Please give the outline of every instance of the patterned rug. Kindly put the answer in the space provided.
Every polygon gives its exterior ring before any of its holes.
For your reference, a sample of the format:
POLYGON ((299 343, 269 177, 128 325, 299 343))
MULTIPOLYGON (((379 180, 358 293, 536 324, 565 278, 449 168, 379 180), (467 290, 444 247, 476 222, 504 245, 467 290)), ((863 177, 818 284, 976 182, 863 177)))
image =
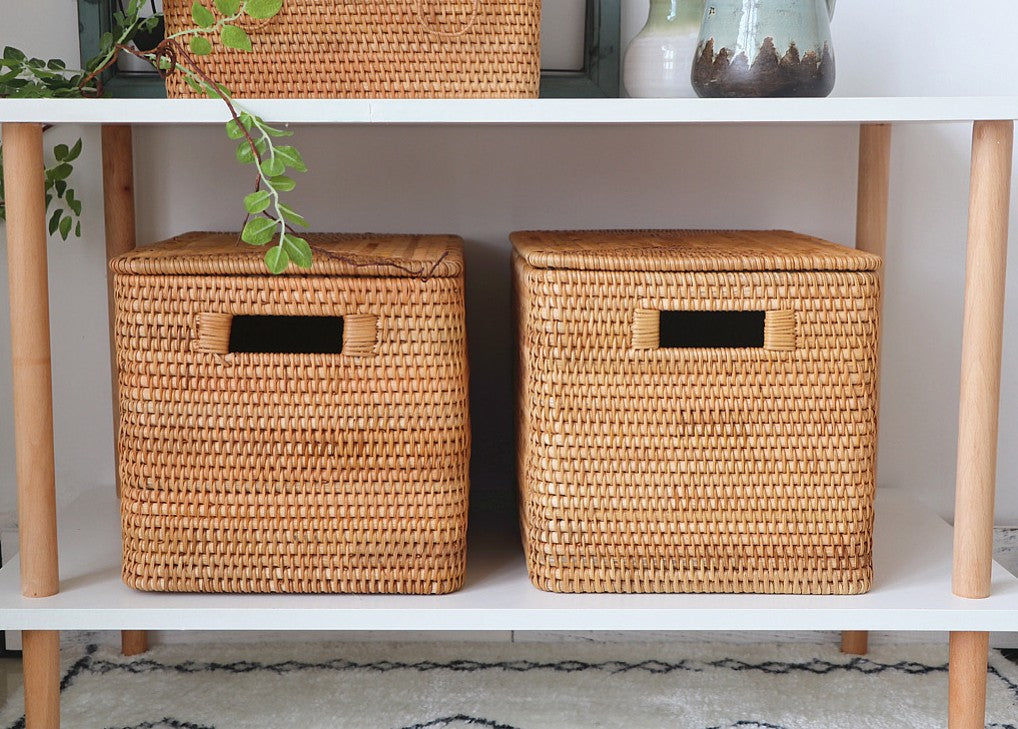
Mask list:
MULTIPOLYGON (((91 647, 66 656, 62 686, 63 729, 589 729, 596 727, 627 729, 929 729, 946 727, 947 653, 945 646, 911 645, 878 646, 866 657, 844 656, 833 646, 786 644, 729 645, 718 644, 334 643, 330 644, 203 645, 168 645, 128 660, 107 649, 91 647)), ((989 678, 988 728, 1018 729, 1018 665, 993 650, 989 678)), ((20 695, 0 711, 0 728, 12 729, 24 727, 20 695)))

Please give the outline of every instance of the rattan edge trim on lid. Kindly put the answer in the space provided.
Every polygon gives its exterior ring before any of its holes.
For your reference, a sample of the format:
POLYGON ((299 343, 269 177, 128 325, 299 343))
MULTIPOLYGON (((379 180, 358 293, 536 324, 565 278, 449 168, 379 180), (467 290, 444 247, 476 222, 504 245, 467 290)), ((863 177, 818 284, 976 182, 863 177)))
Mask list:
POLYGON ((879 256, 818 238, 786 230, 661 230, 605 230, 518 231, 511 234, 510 239, 517 252, 534 268, 561 270, 672 272, 686 271, 710 272, 760 271, 877 271, 883 264, 879 256))
MULTIPOLYGON (((463 275, 463 239, 453 235, 310 233, 304 236, 312 246, 315 260, 309 270, 290 265, 282 276, 335 276, 371 278, 454 278, 463 275)), ((110 261, 110 269, 116 274, 257 276, 271 275, 264 262, 265 247, 255 247, 242 243, 237 232, 207 232, 193 231, 121 254, 110 261)))

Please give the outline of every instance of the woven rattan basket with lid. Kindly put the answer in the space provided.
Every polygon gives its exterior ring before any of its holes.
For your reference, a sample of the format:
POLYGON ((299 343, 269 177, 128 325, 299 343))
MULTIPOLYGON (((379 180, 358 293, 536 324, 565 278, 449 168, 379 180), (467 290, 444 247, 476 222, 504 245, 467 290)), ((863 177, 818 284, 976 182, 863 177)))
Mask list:
MULTIPOLYGON (((540 78, 540 30, 541 0, 287 0, 276 17, 247 27, 252 43, 252 53, 216 47, 212 54, 198 59, 203 70, 239 98, 272 97, 538 97, 540 78)), ((195 27, 191 15, 192 0, 164 0, 167 34, 195 27)), ((187 86, 181 73, 167 77, 167 94, 172 97, 200 96, 187 86)))
POLYGON ((519 354, 518 373, 519 480, 523 537, 531 579, 539 588, 564 592, 680 592, 857 593, 869 590, 872 574, 876 370, 880 258, 786 231, 590 231, 513 233, 519 354))
POLYGON ((315 252, 314 268, 272 277, 261 260, 263 251, 238 243, 237 235, 194 233, 114 258, 115 326, 120 395, 119 466, 122 481, 123 575, 126 584, 144 590, 219 592, 330 592, 443 593, 459 588, 464 577, 468 484, 469 434, 461 240, 446 236, 308 236, 315 252))

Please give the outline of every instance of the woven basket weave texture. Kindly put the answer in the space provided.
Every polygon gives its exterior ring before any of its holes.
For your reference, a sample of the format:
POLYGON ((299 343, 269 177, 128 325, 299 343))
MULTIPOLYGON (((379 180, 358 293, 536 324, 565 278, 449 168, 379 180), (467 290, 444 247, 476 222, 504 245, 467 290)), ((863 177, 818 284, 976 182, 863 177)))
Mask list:
MULTIPOLYGON (((540 83, 540 0, 288 0, 275 18, 243 24, 252 41, 252 53, 223 48, 217 42, 211 54, 197 59, 202 69, 239 98, 276 97, 308 98, 375 97, 537 97, 540 83)), ((190 14, 192 0, 164 0, 167 34, 195 27, 190 14)), ((186 85, 181 73, 167 77, 167 94, 172 97, 200 96, 186 85)))
POLYGON ((531 579, 541 589, 564 592, 729 592, 827 594, 861 593, 871 585, 879 286, 879 257, 785 231, 581 231, 516 233, 512 236, 519 353, 517 373, 519 481, 523 538, 531 579), (661 312, 764 312, 763 346, 662 348, 661 312))
POLYGON ((115 325, 120 396, 119 467, 122 481, 123 575, 126 584, 143 590, 213 592, 285 592, 444 593, 461 587, 464 575, 468 487, 469 431, 461 240, 444 236, 308 236, 317 258, 312 270, 271 276, 260 259, 263 252, 238 243, 238 235, 193 233, 114 259, 115 325), (231 316, 310 316, 343 316, 343 350, 338 355, 227 351, 231 316))

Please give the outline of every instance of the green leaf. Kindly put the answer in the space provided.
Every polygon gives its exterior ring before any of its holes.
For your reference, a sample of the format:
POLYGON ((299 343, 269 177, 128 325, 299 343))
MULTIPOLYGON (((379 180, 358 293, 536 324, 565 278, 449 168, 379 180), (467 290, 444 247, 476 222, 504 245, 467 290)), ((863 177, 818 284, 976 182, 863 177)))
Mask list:
POLYGON ((55 158, 59 161, 65 161, 69 153, 69 147, 64 144, 59 144, 54 147, 54 154, 55 158))
POLYGON ((58 198, 62 198, 67 190, 67 182, 64 180, 58 180, 54 182, 54 188, 56 192, 58 198))
POLYGON ((81 223, 79 220, 75 225, 75 236, 79 238, 81 237, 82 233, 81 223))
POLYGON ((60 221, 59 230, 62 239, 66 240, 70 232, 74 222, 71 217, 65 217, 60 221))
POLYGON ((267 251, 265 255, 265 261, 270 271, 274 274, 280 274, 285 271, 289 263, 289 257, 286 251, 281 246, 275 246, 267 251))
POLYGON ((241 236, 243 241, 252 245, 259 246, 267 244, 273 239, 277 226, 277 222, 264 217, 257 217, 248 221, 243 230, 241 236))
POLYGON ((299 172, 306 172, 307 168, 299 152, 292 146, 284 145, 276 148, 275 153, 276 158, 280 160, 289 167, 299 172))
POLYGON ((46 171, 46 176, 51 180, 64 180, 70 175, 74 168, 69 164, 65 163, 61 163, 53 168, 46 171))
POLYGON ((194 36, 189 42, 189 47, 192 53, 198 56, 204 56, 210 54, 212 50, 212 43, 207 39, 200 36, 194 36))
POLYGON ((229 139, 235 140, 244 138, 244 132, 240 124, 238 124, 236 120, 230 119, 226 124, 226 131, 229 139))
POLYGON ((66 69, 66 64, 60 59, 50 59, 47 63, 47 68, 53 71, 61 71, 66 69))
POLYGON ((191 16, 197 26, 204 29, 212 27, 216 22, 215 17, 212 12, 203 5, 200 0, 194 0, 191 10, 191 16))
POLYGON ((265 190, 259 190, 244 197, 244 205, 247 212, 252 215, 260 213, 268 208, 271 198, 271 194, 265 190))
POLYGON ((242 125, 245 129, 249 131, 253 128, 254 124, 254 117, 248 112, 241 112, 239 117, 242 125))
POLYGON ((252 51, 252 46, 251 41, 247 33, 242 29, 236 26, 231 25, 227 25, 222 29, 221 36, 221 40, 224 46, 230 48, 249 52, 252 51))
POLYGON ((283 0, 247 0, 244 6, 245 12, 251 17, 257 19, 265 19, 273 17, 278 14, 283 4, 283 0))
POLYGON ((54 234, 58 229, 63 212, 63 210, 58 208, 54 212, 49 220, 48 231, 50 235, 54 234))
POLYGON ((26 60, 26 55, 18 49, 10 46, 4 47, 3 56, 4 58, 18 61, 22 61, 26 60))
POLYGON ((269 178, 269 182, 276 191, 283 192, 287 192, 293 190, 297 184, 292 178, 282 175, 269 178))
POLYGON ((293 132, 288 130, 282 130, 274 128, 263 123, 260 128, 268 135, 272 137, 288 137, 293 136, 293 132))
POLYGON ((312 251, 307 241, 300 237, 289 234, 283 236, 283 248, 291 261, 301 268, 310 268, 312 263, 312 251))
POLYGON ((248 141, 245 139, 239 143, 236 152, 236 159, 243 164, 251 164, 255 162, 255 155, 248 141))
POLYGON ((278 206, 278 210, 285 220, 295 225, 298 225, 302 227, 307 227, 308 224, 304 217, 297 213, 291 208, 279 202, 278 206))
POLYGON ((112 48, 114 39, 112 32, 104 32, 100 38, 100 49, 101 53, 104 53, 112 48))
POLYGON ((67 156, 64 161, 70 162, 78 158, 82 150, 82 140, 80 137, 76 142, 71 148, 67 156))
POLYGON ((282 175, 285 171, 285 166, 281 159, 277 156, 264 159, 260 167, 261 171, 265 176, 270 178, 282 175))
POLYGON ((239 12, 241 4, 241 0, 214 0, 216 7, 222 15, 229 17, 235 15, 239 12))
POLYGON ((70 194, 74 191, 69 191, 68 194, 67 203, 74 212, 76 216, 80 216, 82 211, 82 205, 81 201, 72 198, 70 194))

